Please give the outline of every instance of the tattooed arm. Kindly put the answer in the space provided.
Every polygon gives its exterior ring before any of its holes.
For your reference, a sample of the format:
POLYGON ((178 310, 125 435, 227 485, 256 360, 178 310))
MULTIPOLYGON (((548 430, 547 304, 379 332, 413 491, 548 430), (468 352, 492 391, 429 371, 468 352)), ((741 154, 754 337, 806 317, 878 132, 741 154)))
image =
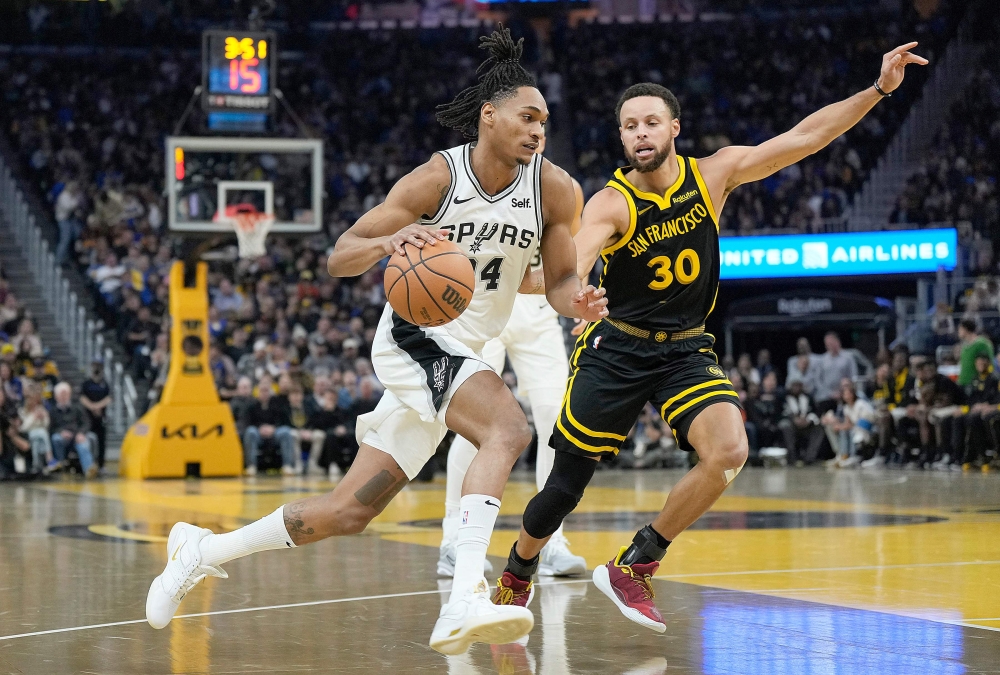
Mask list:
POLYGON ((365 214, 337 240, 334 251, 328 261, 328 272, 335 277, 350 277, 362 274, 383 258, 395 252, 402 254, 405 242, 420 248, 447 238, 447 233, 418 224, 419 219, 433 216, 443 206, 450 187, 451 175, 445 160, 438 154, 402 178, 392 187, 384 202, 365 214))

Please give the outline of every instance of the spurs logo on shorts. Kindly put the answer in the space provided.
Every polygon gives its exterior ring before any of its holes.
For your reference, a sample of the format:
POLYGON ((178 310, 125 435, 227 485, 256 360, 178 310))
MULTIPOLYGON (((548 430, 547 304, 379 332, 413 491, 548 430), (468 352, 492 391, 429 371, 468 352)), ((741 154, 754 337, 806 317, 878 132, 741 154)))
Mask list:
POLYGON ((432 366, 434 388, 438 391, 443 391, 447 383, 448 369, 448 357, 444 357, 434 362, 432 366))

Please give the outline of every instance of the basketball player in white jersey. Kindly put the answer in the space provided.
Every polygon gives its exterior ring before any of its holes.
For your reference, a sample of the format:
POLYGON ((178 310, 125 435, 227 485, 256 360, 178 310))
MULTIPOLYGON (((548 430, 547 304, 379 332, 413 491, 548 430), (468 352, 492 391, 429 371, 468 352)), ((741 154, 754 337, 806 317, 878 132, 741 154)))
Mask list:
POLYGON ((533 627, 533 615, 526 607, 494 606, 483 574, 486 552, 510 469, 531 438, 526 419, 501 379, 482 359, 481 348, 503 330, 537 242, 541 243, 546 298, 563 315, 595 321, 607 315, 603 292, 582 284, 576 274, 576 252, 570 232, 575 202, 569 174, 535 154, 548 112, 533 77, 518 64, 523 46, 513 41, 504 28, 481 40, 491 56, 480 68, 480 80, 438 111, 438 121, 479 141, 439 153, 396 183, 383 203, 366 214, 340 237, 327 265, 332 277, 359 276, 393 252, 402 253, 406 243, 421 248, 447 238, 458 245, 474 264, 477 285, 468 307, 458 319, 442 327, 422 328, 405 322, 386 305, 372 349, 373 367, 387 391, 374 411, 358 419, 359 452, 350 470, 331 493, 286 504, 261 520, 223 535, 185 523, 175 524, 168 539, 168 561, 164 572, 153 581, 146 602, 147 621, 156 629, 168 625, 186 594, 206 576, 227 577, 220 564, 264 550, 292 548, 333 536, 361 533, 430 458, 449 427, 479 447, 467 473, 460 503, 462 521, 457 533, 454 581, 450 600, 442 607, 430 639, 431 647, 445 654, 463 653, 472 642, 507 643, 525 636, 533 627))
MULTIPOLYGON (((562 328, 555 312, 542 295, 521 293, 516 297, 510 318, 500 336, 487 343, 482 352, 485 362, 498 373, 502 373, 506 357, 510 359, 516 376, 519 393, 528 396, 537 437, 536 469, 535 474, 537 490, 542 490, 553 464, 555 451, 548 444, 549 429, 554 426, 560 410, 568 376, 568 365, 562 328)), ((476 447, 463 437, 457 435, 448 451, 445 514, 442 524, 443 533, 437 570, 439 576, 450 577, 454 574, 455 538, 460 522, 460 502, 462 486, 466 472, 476 453, 476 447)), ((588 572, 585 558, 571 553, 561 525, 541 552, 538 573, 542 576, 569 576, 588 572)), ((579 229, 584 200, 581 185, 571 177, 575 199, 575 211, 571 230, 574 236, 579 229)), ((536 248, 529 269, 537 272, 541 264, 540 249, 536 248)), ((543 135, 537 152, 540 156, 544 152, 545 140, 543 135)), ((487 574, 492 572, 492 566, 486 561, 487 574)))

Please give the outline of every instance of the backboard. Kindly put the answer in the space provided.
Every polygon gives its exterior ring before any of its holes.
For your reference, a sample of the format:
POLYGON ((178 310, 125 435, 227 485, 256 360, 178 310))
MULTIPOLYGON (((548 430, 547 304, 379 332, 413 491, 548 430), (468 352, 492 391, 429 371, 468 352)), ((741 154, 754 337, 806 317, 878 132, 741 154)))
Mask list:
POLYGON ((323 158, 322 141, 313 139, 191 137, 168 137, 166 141, 166 183, 168 194, 168 227, 173 231, 191 233, 232 232, 232 226, 218 218, 234 211, 253 211, 274 214, 275 220, 272 234, 306 234, 319 231, 322 227, 323 158))

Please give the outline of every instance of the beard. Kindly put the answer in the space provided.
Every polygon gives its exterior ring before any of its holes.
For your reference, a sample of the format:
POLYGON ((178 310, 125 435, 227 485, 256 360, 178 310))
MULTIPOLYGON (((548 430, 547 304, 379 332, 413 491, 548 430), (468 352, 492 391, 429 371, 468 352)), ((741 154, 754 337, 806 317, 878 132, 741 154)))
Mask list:
POLYGON ((672 139, 662 148, 655 148, 652 157, 644 160, 640 160, 635 153, 626 149, 625 154, 629 164, 632 169, 640 173, 648 173, 653 172, 660 168, 669 156, 670 151, 673 146, 673 139, 672 139))

